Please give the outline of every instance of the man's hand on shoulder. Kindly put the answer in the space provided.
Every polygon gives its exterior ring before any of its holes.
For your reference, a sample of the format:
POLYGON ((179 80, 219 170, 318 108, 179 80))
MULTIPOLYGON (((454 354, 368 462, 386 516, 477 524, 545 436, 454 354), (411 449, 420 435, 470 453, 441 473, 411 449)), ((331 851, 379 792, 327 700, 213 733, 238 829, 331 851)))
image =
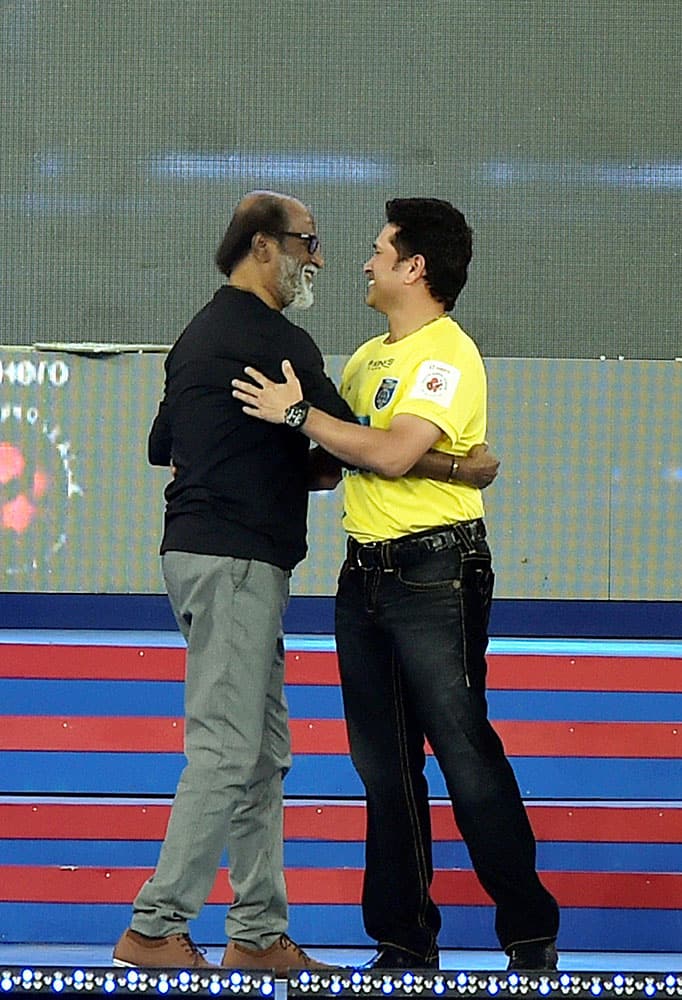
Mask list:
POLYGON ((283 382, 273 382, 258 370, 250 366, 244 367, 244 372, 251 379, 250 383, 240 379, 232 379, 232 395, 244 404, 242 408, 247 415, 275 424, 283 424, 287 407, 303 400, 301 385, 291 364, 287 359, 282 362, 283 382))
POLYGON ((455 479, 482 490, 490 485, 496 477, 499 469, 500 461, 485 442, 473 446, 466 456, 457 457, 458 467, 455 479))

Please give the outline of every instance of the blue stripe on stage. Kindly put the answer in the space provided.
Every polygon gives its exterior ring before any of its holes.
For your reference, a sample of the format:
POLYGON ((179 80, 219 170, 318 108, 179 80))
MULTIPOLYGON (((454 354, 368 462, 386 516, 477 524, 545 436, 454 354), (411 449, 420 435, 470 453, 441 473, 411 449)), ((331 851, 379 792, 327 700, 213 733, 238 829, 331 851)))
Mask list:
POLYGON ((74 715, 101 717, 118 716, 162 717, 183 715, 183 710, 184 685, 182 681, 60 680, 43 680, 28 678, 2 680, 2 714, 39 716, 74 715))
MULTIPOLYGON (((627 639, 523 638, 491 637, 488 652, 496 654, 536 655, 581 655, 619 657, 665 657, 682 658, 682 640, 627 639)), ((153 631, 70 629, 8 629, 0 629, 0 644, 14 643, 76 645, 176 648, 184 646, 184 641, 178 631, 171 630, 153 631)), ((288 634, 285 639, 286 650, 297 651, 330 652, 335 651, 335 639, 330 635, 288 634)))
POLYGON ((160 841, 112 841, 60 840, 6 840, 1 840, 2 865, 28 865, 126 868, 131 867, 155 867, 158 860, 160 841))
MULTIPOLYGON (((25 715, 34 716, 77 715, 99 717, 127 716, 152 717, 183 716, 184 685, 182 681, 64 680, 3 679, 1 709, 2 715, 25 715)), ((287 685, 286 690, 291 716, 295 718, 343 718, 343 710, 340 688, 333 686, 305 686, 287 685)))
MULTIPOLYGON (((682 658, 682 641, 644 639, 628 640, 561 638, 551 639, 498 637, 490 638, 488 652, 493 654, 522 655, 583 655, 613 657, 665 657, 682 658)), ((288 636, 286 642, 287 649, 303 651, 335 651, 335 641, 333 636, 305 635, 299 634, 288 636)))
MULTIPOLYGON (((2 715, 38 715, 129 716, 182 716, 184 684, 179 681, 59 680, 7 679, 2 682, 2 715)), ((678 722, 682 716, 682 695, 670 693, 621 692, 515 691, 488 691, 490 714, 493 719, 522 720, 666 722, 678 722)), ((342 699, 339 687, 324 685, 286 685, 291 718, 342 719, 343 715, 342 699)))
MULTIPOLYGON (((677 951, 682 933, 682 915, 676 910, 634 910, 566 908, 562 913, 559 947, 568 950, 594 950, 594 941, 599 940, 601 950, 656 952, 677 951)), ((46 944, 64 941, 66 935, 70 941, 113 945, 130 920, 130 907, 125 904, 108 905, 72 904, 66 908, 61 904, 0 903, 0 924, 5 942, 38 940, 46 944)), ((294 939, 307 946, 365 945, 369 943, 362 927, 359 905, 290 905, 290 933, 294 939)), ((493 931, 493 907, 441 907, 443 927, 438 940, 442 948, 499 948, 493 931)), ((201 944, 220 944, 225 942, 224 922, 225 907, 209 904, 191 925, 192 937, 201 944)))
POLYGON ((612 692, 496 690, 487 692, 490 716, 495 719, 516 720, 602 722, 616 721, 631 722, 678 722, 682 716, 682 695, 671 693, 625 692, 612 692))
POLYGON ((490 653, 525 655, 572 655, 616 657, 682 657, 682 641, 669 641, 641 639, 635 640, 584 639, 491 638, 489 649, 490 653))
MULTIPOLYGON (((682 870, 682 844, 631 844, 564 842, 550 842, 538 844, 538 867, 543 870, 560 871, 632 872, 673 872, 682 870)), ((154 841, 2 840, 2 865, 27 865, 97 867, 155 867, 161 843, 154 841)), ((285 841, 285 866, 292 868, 364 868, 364 844, 360 842, 285 841)), ((441 869, 472 869, 468 854, 462 841, 435 843, 433 849, 434 867, 441 869)), ((221 866, 228 866, 225 856, 221 866)))
MULTIPOLYGON (((23 752, 8 751, 3 754, 3 793, 138 795, 173 795, 184 760, 181 754, 23 752)), ((540 758, 518 757, 511 760, 523 795, 527 799, 551 799, 669 801, 678 799, 682 780, 682 759, 570 758, 540 758)), ((286 795, 310 798, 348 798, 362 795, 361 784, 347 755, 321 755, 299 754, 285 782, 286 795)), ((447 798, 445 783, 434 759, 428 759, 426 769, 433 798, 447 798)))
MULTIPOLYGON (((665 637, 678 641, 680 634, 679 625, 682 614, 682 602, 667 601, 568 600, 514 599, 497 597, 493 603, 491 618, 491 634, 497 636, 571 636, 642 638, 665 637)), ((0 619, 9 627, 24 629, 29 621, 34 628, 74 630, 96 627, 116 632, 138 629, 147 632, 154 630, 175 630, 175 622, 166 596, 153 594, 108 594, 12 593, 0 593, 0 619)), ((285 615, 285 629, 290 634, 330 635, 334 628, 334 600, 332 596, 309 597, 293 595, 285 615)))

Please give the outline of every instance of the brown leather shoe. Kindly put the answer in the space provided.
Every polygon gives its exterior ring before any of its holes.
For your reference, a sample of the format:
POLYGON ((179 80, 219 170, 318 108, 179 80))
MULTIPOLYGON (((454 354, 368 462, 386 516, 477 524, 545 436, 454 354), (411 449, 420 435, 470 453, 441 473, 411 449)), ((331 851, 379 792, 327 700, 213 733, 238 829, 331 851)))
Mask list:
POLYGON ((150 937, 139 933, 129 928, 123 934, 113 950, 113 966, 152 968, 180 968, 184 969, 195 968, 219 968, 206 961, 201 950, 195 945, 188 934, 175 934, 165 937, 150 937))
POLYGON ((235 942, 231 941, 225 950, 221 963, 222 967, 243 970, 250 969, 273 970, 277 973, 287 974, 290 970, 305 969, 329 969, 334 967, 317 961, 309 956, 295 943, 286 934, 282 934, 272 945, 265 949, 251 949, 235 942))

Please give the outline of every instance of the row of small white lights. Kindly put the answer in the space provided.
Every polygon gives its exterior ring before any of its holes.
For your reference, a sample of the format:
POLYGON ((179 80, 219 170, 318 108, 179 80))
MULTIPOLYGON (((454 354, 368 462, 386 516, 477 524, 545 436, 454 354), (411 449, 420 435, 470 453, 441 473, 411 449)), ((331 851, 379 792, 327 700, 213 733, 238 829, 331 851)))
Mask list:
MULTIPOLYGON (((462 972, 450 975, 424 975, 407 972, 399 975, 354 972, 348 975, 341 972, 320 974, 304 971, 291 977, 288 984, 296 993, 339 995, 346 992, 357 994, 409 995, 427 993, 438 996, 448 993, 462 995, 486 992, 490 997, 536 994, 544 997, 552 994, 627 997, 682 997, 682 974, 614 974, 605 976, 578 974, 479 974, 462 972)), ((217 973, 210 975, 180 971, 176 973, 153 973, 129 969, 125 974, 77 969, 71 972, 37 970, 25 968, 20 971, 0 970, 0 993, 48 990, 58 994, 67 990, 111 994, 120 990, 130 993, 144 993, 152 990, 163 996, 173 990, 192 993, 207 991, 210 995, 255 993, 266 998, 274 997, 274 975, 243 974, 235 971, 224 977, 217 973)))
POLYGON ((214 996, 223 993, 243 994, 256 993, 267 998, 274 994, 274 976, 267 974, 257 976, 245 975, 236 971, 222 977, 218 975, 207 976, 183 970, 176 973, 152 973, 134 970, 119 974, 112 971, 100 972, 78 969, 71 972, 37 970, 25 968, 20 971, 12 970, 0 970, 0 992, 49 990, 58 994, 65 991, 100 992, 111 994, 119 990, 131 993, 142 993, 154 990, 163 996, 173 990, 192 993, 207 991, 214 996))

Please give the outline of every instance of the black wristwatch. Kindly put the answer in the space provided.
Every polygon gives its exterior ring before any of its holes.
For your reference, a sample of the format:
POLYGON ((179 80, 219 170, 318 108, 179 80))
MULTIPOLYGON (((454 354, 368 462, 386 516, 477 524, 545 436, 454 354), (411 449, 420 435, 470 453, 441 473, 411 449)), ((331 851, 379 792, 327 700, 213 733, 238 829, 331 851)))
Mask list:
POLYGON ((295 429, 299 429, 304 423, 308 415, 311 404, 304 399, 287 407, 284 413, 284 424, 289 427, 295 429))

